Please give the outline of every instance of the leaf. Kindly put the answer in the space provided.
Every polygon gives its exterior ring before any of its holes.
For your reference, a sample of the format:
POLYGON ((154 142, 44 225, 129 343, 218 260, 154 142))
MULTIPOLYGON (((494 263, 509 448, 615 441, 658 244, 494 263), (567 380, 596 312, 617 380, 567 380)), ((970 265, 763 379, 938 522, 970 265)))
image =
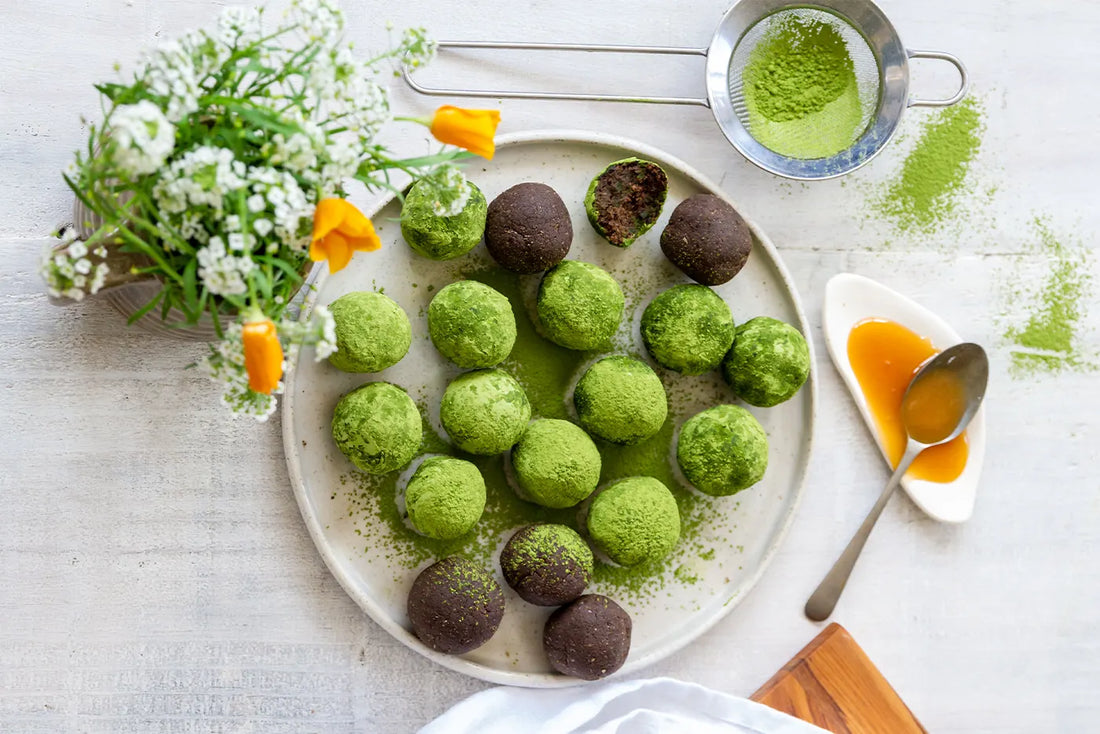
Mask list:
POLYGON ((130 316, 127 320, 127 324, 131 325, 140 319, 157 306, 165 294, 164 289, 160 289, 153 298, 130 316))
POLYGON ((197 258, 192 258, 187 263, 184 269, 182 283, 182 289, 184 309, 187 315, 189 320, 197 320, 200 315, 197 288, 197 258))

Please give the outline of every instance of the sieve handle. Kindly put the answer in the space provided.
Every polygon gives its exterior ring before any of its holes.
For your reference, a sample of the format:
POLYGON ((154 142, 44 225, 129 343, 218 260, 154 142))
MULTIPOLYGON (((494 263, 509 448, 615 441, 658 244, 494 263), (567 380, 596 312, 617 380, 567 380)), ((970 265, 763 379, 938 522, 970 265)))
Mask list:
MULTIPOLYGON (((433 87, 423 85, 414 80, 408 64, 402 63, 402 77, 413 90, 426 95, 484 98, 597 101, 710 106, 706 98, 679 97, 643 97, 619 95, 489 90, 433 87)), ((707 49, 646 46, 566 44, 562 43, 528 43, 461 41, 438 41, 438 48, 457 48, 503 50, 559 51, 573 51, 636 54, 707 56, 707 49)))
POLYGON ((952 97, 944 99, 927 99, 911 97, 908 102, 908 107, 943 107, 950 106, 960 101, 965 95, 968 89, 969 83, 967 70, 961 60, 955 56, 944 52, 915 50, 906 50, 909 59, 920 58, 941 60, 949 63, 957 69, 960 75, 960 85, 958 90, 952 97))

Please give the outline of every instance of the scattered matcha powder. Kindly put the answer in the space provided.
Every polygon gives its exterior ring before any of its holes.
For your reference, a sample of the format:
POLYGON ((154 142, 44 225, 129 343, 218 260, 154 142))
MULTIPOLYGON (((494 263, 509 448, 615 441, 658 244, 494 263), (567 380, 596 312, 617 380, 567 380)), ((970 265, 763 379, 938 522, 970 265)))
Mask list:
POLYGON ((1004 332, 1004 339, 1010 344, 1011 366, 1010 372, 1013 377, 1024 378, 1043 373, 1054 374, 1069 370, 1088 370, 1097 368, 1081 351, 1079 340, 1079 324, 1085 313, 1083 302, 1091 280, 1087 250, 1081 247, 1067 246, 1055 236, 1046 220, 1037 216, 1032 225, 1039 242, 1038 251, 1049 259, 1050 271, 1037 291, 1011 294, 1014 301, 1022 296, 1031 303, 1030 315, 1022 326, 1011 326, 1004 332))
MULTIPOLYGON (((396 501, 400 483, 410 471, 373 476, 354 471, 340 478, 350 518, 373 518, 357 524, 355 532, 363 539, 363 553, 383 559, 394 571, 397 584, 402 573, 455 553, 490 569, 497 551, 512 531, 524 525, 541 522, 561 524, 580 531, 576 508, 550 509, 520 500, 507 481, 504 456, 471 456, 460 451, 437 433, 426 417, 431 414, 425 397, 416 402, 424 425, 419 455, 434 454, 457 456, 477 464, 486 482, 487 500, 482 519, 469 534, 446 542, 421 536, 410 528, 396 501)), ((728 498, 706 498, 683 484, 675 467, 675 419, 688 417, 675 412, 679 404, 692 404, 702 398, 714 403, 729 399, 722 388, 694 379, 671 374, 666 382, 670 414, 656 435, 634 446, 616 446, 596 440, 602 459, 601 484, 628 476, 653 476, 666 485, 675 497, 681 520, 681 539, 672 552, 658 563, 626 568, 596 562, 591 590, 625 601, 641 604, 666 592, 668 583, 693 584, 701 581, 696 559, 714 560, 714 537, 737 529, 727 518, 738 509, 728 498), (706 527, 709 537, 700 537, 706 527)), ((594 355, 562 348, 540 336, 530 318, 520 277, 495 267, 484 267, 455 274, 490 285, 510 299, 516 318, 517 338, 511 355, 500 366, 521 382, 532 405, 533 417, 571 419, 566 397, 582 367, 594 355)), ((624 290, 635 293, 635 303, 640 303, 645 287, 623 279, 624 290)))
POLYGON ((897 229, 903 232, 929 233, 936 230, 955 212, 960 196, 966 194, 966 179, 972 163, 980 148, 985 129, 983 105, 976 97, 968 97, 957 104, 935 113, 923 123, 914 147, 904 160, 901 171, 888 186, 886 192, 872 202, 873 209, 892 220, 897 229))

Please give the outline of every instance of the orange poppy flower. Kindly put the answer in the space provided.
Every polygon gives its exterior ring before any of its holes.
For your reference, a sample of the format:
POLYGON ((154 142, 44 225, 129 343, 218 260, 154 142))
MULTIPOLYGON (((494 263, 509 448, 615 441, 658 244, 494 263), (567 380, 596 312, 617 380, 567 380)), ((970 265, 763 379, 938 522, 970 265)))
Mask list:
POLYGON ((475 154, 491 160, 495 152, 494 134, 500 121, 500 113, 496 110, 472 110, 446 105, 437 108, 430 125, 430 130, 433 136, 441 142, 463 148, 475 154))
POLYGON ((348 201, 338 198, 327 198, 318 202, 315 210, 313 231, 309 254, 310 259, 314 261, 327 260, 331 274, 340 271, 347 265, 355 251, 372 251, 381 248, 381 243, 370 220, 348 201))
POLYGON ((284 355, 274 322, 266 316, 244 322, 242 329, 245 367, 249 378, 249 387, 252 391, 269 395, 276 387, 282 376, 284 355))

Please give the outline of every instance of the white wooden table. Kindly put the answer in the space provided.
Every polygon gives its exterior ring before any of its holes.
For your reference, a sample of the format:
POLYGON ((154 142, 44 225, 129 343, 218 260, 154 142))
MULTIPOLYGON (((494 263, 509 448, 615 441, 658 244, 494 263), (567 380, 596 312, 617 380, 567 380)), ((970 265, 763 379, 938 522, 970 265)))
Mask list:
MULTIPOLYGON (((201 345, 155 339, 127 328, 108 304, 92 301, 64 311, 48 305, 35 268, 48 231, 66 219, 70 200, 58 173, 83 138, 79 116, 98 114, 91 83, 108 78, 113 61, 131 64, 143 45, 214 19, 219 0, 54 0, 44 3, 4 2, 0 15, 0 415, 0 732, 411 731, 485 684, 439 668, 395 642, 357 608, 326 571, 301 521, 284 468, 278 419, 264 425, 228 420, 205 378, 181 368, 201 354, 201 345)), ((883 0, 906 44, 955 52, 967 62, 989 123, 972 182, 977 190, 997 186, 978 219, 931 239, 908 238, 869 218, 868 194, 897 170, 907 148, 904 139, 847 181, 805 185, 782 182, 751 167, 726 144, 705 109, 576 103, 506 102, 501 132, 541 128, 582 128, 632 136, 681 157, 721 184, 777 243, 802 294, 811 322, 818 325, 824 282, 834 273, 851 270, 880 280, 932 306, 969 338, 989 346, 994 366, 988 406, 990 446, 976 514, 962 527, 933 523, 901 495, 889 505, 836 612, 931 732, 1084 732, 1100 721, 1100 390, 1095 373, 1011 379, 1004 333, 1005 283, 1040 279, 1046 262, 1030 252, 1032 218, 1043 215, 1061 238, 1095 249, 1100 216, 1097 204, 1100 4, 1069 1, 883 0)), ((815 333, 821 394, 818 442, 801 508, 784 546, 755 591, 711 632, 650 670, 747 696, 820 629, 801 615, 803 601, 856 527, 887 474, 827 357, 819 330, 815 333)), ((436 37, 706 46, 726 0, 520 3, 347 0, 350 34, 366 49, 386 43, 380 20, 426 25, 436 37)), ((509 59, 482 67, 525 70, 534 86, 664 94, 702 93, 701 59, 638 60, 552 55, 540 61, 509 59)), ((930 93, 949 90, 951 77, 930 65, 915 68, 915 86, 930 93)), ((394 84, 394 107, 404 113, 425 114, 437 104, 394 84)), ((413 154, 428 148, 422 132, 401 127, 391 140, 413 154)), ((452 82, 474 65, 453 61, 431 72, 452 82)), ((901 125, 911 140, 926 112, 916 110, 901 125)), ((1085 326, 1095 328, 1100 306, 1093 290, 1085 326)), ((1092 330, 1083 339, 1094 353, 1100 340, 1092 330)))

